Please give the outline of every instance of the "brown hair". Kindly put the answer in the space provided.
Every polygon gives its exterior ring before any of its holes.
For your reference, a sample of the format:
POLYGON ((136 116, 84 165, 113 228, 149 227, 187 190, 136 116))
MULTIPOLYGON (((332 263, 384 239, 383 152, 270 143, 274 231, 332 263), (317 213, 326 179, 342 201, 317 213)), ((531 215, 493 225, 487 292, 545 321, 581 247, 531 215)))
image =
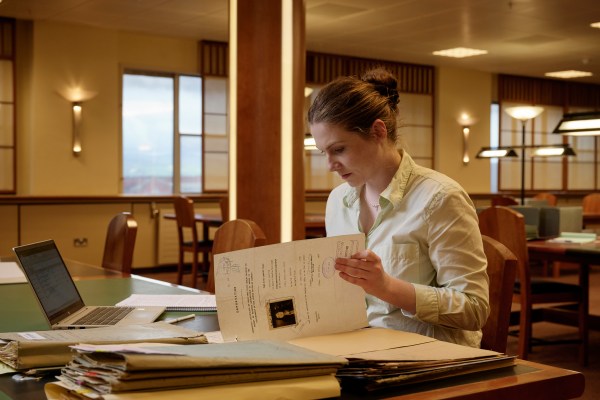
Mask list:
POLYGON ((341 77, 331 82, 320 90, 308 112, 308 124, 325 123, 337 125, 349 131, 358 133, 364 136, 368 136, 371 126, 376 119, 382 120, 386 126, 388 139, 395 143, 397 139, 397 117, 399 97, 396 78, 389 72, 381 67, 368 71, 359 79, 355 77, 341 77))

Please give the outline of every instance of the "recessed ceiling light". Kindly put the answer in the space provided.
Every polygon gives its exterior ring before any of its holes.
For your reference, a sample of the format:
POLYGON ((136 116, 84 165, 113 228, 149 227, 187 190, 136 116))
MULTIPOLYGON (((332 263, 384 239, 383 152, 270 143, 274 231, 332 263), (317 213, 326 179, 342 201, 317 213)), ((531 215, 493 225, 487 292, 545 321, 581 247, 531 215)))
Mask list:
POLYGON ((446 49, 447 50, 434 51, 433 54, 434 55, 458 58, 461 58, 486 54, 489 52, 485 50, 474 49, 461 47, 456 47, 458 48, 446 49))
POLYGON ((599 28, 600 30, 600 22, 594 22, 596 23, 591 23, 590 26, 594 28, 599 28))
POLYGON ((582 77, 592 76, 593 74, 590 72, 574 70, 564 70, 566 71, 561 71, 551 72, 545 73, 545 76, 567 79, 582 77))

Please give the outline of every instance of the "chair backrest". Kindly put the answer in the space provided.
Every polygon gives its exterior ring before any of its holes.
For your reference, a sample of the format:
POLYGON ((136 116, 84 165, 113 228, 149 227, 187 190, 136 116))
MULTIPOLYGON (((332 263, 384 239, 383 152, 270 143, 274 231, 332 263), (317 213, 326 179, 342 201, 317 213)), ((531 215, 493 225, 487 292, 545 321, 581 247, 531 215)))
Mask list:
POLYGON ((105 243, 102 264, 103 268, 121 271, 124 273, 131 273, 133 256, 137 231, 137 223, 132 215, 126 211, 113 217, 108 226, 105 243))
POLYGON ((519 204, 514 198, 506 196, 500 195, 496 195, 498 196, 493 196, 491 200, 491 205, 494 206, 504 206, 517 205, 519 204))
POLYGON ((557 198, 554 194, 546 192, 542 192, 537 194, 534 196, 534 199, 541 200, 546 200, 548 205, 551 206, 556 206, 557 204, 557 198))
POLYGON ((179 196, 174 199, 174 206, 176 217, 178 237, 180 247, 185 241, 186 237, 184 231, 191 232, 191 243, 198 243, 198 236, 197 227, 195 219, 194 201, 192 199, 185 196, 179 196))
POLYGON ((221 215, 223 222, 225 222, 229 220, 229 198, 226 196, 220 199, 219 203, 221 215))
POLYGON ((600 193, 593 193, 586 195, 583 199, 583 205, 582 203, 584 213, 600 213, 600 193))
POLYGON ((498 241, 486 235, 482 235, 484 251, 487 258, 487 271, 489 278, 489 292, 490 314, 486 323, 482 329, 483 334, 481 344, 481 348, 504 353, 506 352, 510 316, 515 278, 518 267, 518 262, 516 257, 508 248, 498 241))
MULTIPOLYGON (((244 219, 235 219, 224 223, 219 227, 215 233, 213 242, 212 257, 217 254, 238 250, 261 246, 266 244, 266 238, 264 233, 260 227, 253 221, 244 219)), ((213 293, 215 292, 214 269, 215 264, 211 261, 209 274, 205 290, 213 293)))
POLYGON ((518 263, 518 267, 517 276, 520 282, 521 304, 529 304, 531 277, 529 266, 527 243, 525 235, 525 225, 523 215, 510 208, 499 206, 485 209, 479 213, 479 226, 481 234, 488 236, 498 241, 504 245, 517 257, 518 263))
POLYGON ((178 226, 191 228, 195 226, 194 209, 194 203, 192 199, 185 196, 179 196, 174 199, 174 207, 178 226))

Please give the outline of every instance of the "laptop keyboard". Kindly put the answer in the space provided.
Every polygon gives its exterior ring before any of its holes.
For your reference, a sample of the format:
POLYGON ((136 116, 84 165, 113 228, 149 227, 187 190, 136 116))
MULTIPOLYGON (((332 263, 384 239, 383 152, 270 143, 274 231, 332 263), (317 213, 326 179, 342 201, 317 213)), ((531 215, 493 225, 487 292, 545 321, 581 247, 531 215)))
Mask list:
POLYGON ((97 307, 89 313, 73 323, 75 325, 114 325, 122 319, 134 309, 134 307, 115 307, 110 306, 106 307, 97 307))

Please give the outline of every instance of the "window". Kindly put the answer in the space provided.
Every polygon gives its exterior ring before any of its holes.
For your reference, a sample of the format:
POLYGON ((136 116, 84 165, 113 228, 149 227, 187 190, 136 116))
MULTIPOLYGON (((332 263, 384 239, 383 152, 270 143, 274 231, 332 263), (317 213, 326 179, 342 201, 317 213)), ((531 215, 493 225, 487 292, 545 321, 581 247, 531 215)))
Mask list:
POLYGON ((122 173, 123 177, 122 192, 126 194, 150 194, 155 195, 179 193, 200 193, 202 189, 202 79, 197 76, 170 74, 157 74, 126 72, 123 77, 122 142, 122 173))

